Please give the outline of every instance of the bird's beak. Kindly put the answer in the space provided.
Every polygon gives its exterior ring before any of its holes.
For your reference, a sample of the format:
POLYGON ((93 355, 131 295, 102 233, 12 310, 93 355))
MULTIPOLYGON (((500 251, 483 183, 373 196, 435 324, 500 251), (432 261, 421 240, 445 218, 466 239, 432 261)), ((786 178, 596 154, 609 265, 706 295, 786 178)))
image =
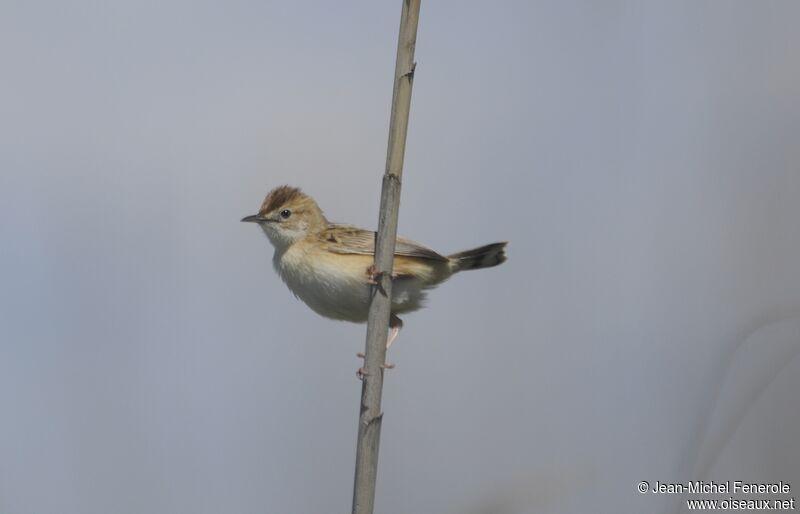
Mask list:
POLYGON ((260 223, 270 221, 269 219, 263 217, 258 214, 254 214, 256 215, 250 215, 245 217, 241 219, 241 222, 249 222, 260 223))

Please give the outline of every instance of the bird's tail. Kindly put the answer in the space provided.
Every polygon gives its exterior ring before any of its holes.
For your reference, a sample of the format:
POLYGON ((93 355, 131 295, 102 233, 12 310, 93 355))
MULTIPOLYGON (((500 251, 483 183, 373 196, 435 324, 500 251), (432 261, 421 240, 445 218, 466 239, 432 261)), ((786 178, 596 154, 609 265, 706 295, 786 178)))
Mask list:
POLYGON ((506 260, 505 249, 507 242, 501 242, 487 245, 453 254, 448 256, 453 267, 453 272, 476 269, 486 268, 496 266, 502 263, 506 260))

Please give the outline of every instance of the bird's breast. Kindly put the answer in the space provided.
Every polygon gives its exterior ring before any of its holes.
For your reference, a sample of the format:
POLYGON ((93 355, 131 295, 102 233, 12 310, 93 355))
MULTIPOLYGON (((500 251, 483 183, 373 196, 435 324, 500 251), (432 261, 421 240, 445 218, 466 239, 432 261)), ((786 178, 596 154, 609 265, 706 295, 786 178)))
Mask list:
POLYGON ((280 256, 276 255, 275 266, 282 279, 293 293, 317 313, 330 318, 358 322, 365 321, 368 314, 370 286, 367 281, 367 269, 372 261, 371 257, 358 255, 340 255, 317 250, 312 247, 295 244, 280 256))

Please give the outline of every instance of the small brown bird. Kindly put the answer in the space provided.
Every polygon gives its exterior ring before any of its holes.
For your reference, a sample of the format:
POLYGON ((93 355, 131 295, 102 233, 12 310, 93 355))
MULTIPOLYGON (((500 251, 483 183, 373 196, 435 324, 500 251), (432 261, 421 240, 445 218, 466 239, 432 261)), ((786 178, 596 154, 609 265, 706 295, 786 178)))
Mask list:
MULTIPOLYGON (((371 287, 374 282, 374 254, 375 232, 349 225, 335 224, 328 221, 314 200, 297 188, 281 185, 268 193, 257 214, 245 217, 241 221, 258 223, 275 248, 273 264, 277 272, 292 292, 318 314, 329 318, 354 322, 366 322, 368 314, 371 287)), ((492 267, 505 262, 505 241, 445 256, 415 242, 398 237, 396 241, 392 278, 392 310, 390 324, 392 331, 387 342, 388 349, 402 327, 402 321, 396 315, 421 309, 426 290, 436 286, 460 271, 492 267)))

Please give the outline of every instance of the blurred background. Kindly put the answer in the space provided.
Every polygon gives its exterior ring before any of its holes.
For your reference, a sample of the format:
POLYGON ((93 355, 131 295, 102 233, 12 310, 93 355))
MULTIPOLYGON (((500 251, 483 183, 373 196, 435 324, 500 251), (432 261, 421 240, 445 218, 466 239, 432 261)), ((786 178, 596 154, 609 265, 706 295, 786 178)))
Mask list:
MULTIPOLYGON (((800 358, 800 69, 797 65, 799 2, 716 1, 423 2, 400 218, 400 233, 446 253, 508 239, 509 262, 498 268, 460 275, 430 294, 428 309, 412 314, 389 357, 398 367, 387 374, 376 513, 484 513, 685 512, 682 496, 636 492, 638 481, 733 480, 790 482, 793 497, 800 486, 800 358)), ((401 2, 99 1, 3 2, 0 22, 0 514, 349 513, 360 386, 355 376, 366 328, 321 318, 292 296, 271 268, 272 248, 258 228, 238 220, 256 211, 266 191, 282 183, 299 186, 317 199, 330 219, 376 227, 401 2)))

